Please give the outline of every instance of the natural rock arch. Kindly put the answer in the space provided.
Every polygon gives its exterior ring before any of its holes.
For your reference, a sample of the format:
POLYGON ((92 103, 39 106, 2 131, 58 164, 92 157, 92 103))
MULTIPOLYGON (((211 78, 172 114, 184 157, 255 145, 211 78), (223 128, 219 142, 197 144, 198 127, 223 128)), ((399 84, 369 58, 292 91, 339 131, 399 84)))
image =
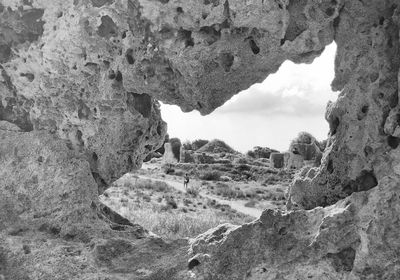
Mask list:
POLYGON ((21 279, 30 275, 35 279, 52 277, 57 270, 58 279, 71 279, 76 262, 60 251, 52 257, 36 236, 50 238, 56 248, 69 241, 92 242, 93 249, 80 249, 97 264, 79 259, 83 279, 122 271, 125 277, 185 279, 192 275, 198 279, 348 279, 398 279, 398 219, 399 199, 397 195, 399 179, 398 83, 399 67, 399 8, 396 0, 343 0, 195 1, 117 0, 113 1, 65 0, 42 0, 20 1, 0 0, 0 142, 0 193, 0 274, 11 279, 21 279), (284 60, 309 63, 333 40, 337 43, 333 89, 342 91, 337 102, 328 106, 326 117, 332 129, 320 168, 304 174, 292 183, 288 208, 314 209, 283 213, 267 211, 256 222, 237 228, 223 226, 198 237, 191 246, 191 256, 185 256, 186 242, 170 244, 149 238, 139 227, 125 223, 122 227, 105 223, 100 218, 122 221, 102 209, 97 200, 97 188, 102 189, 125 172, 138 167, 147 154, 161 145, 166 132, 156 100, 179 105, 186 111, 195 109, 204 114, 211 112, 235 94, 276 71, 284 60), (102 254, 110 248, 119 248, 113 258, 135 257, 136 247, 154 249, 155 243, 175 258, 164 257, 153 263, 143 261, 140 265, 147 268, 145 275, 135 266, 118 270, 113 260, 104 260, 102 254), (35 256, 22 256, 15 246, 29 235, 34 236, 35 256), (185 261, 192 257, 191 270, 187 270, 185 261), (37 264, 41 265, 41 273, 33 273, 37 264), (45 264, 50 256, 54 261, 51 265, 45 264))

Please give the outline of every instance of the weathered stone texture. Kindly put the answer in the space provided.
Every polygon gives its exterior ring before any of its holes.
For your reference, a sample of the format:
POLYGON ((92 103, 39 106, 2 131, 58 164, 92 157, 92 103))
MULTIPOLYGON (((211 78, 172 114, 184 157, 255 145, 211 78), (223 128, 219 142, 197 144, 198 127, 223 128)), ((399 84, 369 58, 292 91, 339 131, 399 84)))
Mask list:
POLYGON ((335 79, 332 83, 333 88, 341 91, 337 102, 328 105, 326 117, 330 125, 330 137, 322 161, 322 167, 316 176, 309 182, 304 182, 300 179, 295 181, 292 185, 292 201, 307 209, 322 206, 330 205, 354 192, 365 191, 376 186, 381 178, 393 174, 394 167, 399 158, 399 154, 396 149, 398 144, 395 131, 397 125, 394 121, 394 115, 398 110, 398 90, 399 46, 398 11, 396 1, 371 1, 364 3, 357 1, 347 1, 343 7, 335 26, 335 41, 338 46, 335 64, 335 79))
POLYGON ((185 1, 169 0, 0 0, 0 175, 0 279, 220 279, 399 279, 398 187, 400 179, 398 79, 399 75, 399 3, 395 0, 265 0, 185 1), (288 204, 291 209, 311 209, 284 213, 266 211, 256 222, 239 227, 222 226, 194 239, 190 258, 186 256, 186 242, 170 245, 154 240, 137 227, 129 230, 105 221, 97 201, 97 187, 104 188, 123 173, 140 165, 143 158, 161 145, 166 131, 156 100, 179 105, 185 111, 196 109, 205 114, 211 112, 235 94, 276 71, 284 60, 310 63, 333 39, 338 46, 332 88, 341 91, 337 102, 328 106, 326 117, 330 125, 330 135, 320 168, 306 169, 292 184, 288 204), (191 271, 184 266, 187 260, 191 271))
POLYGON ((282 168, 284 167, 285 159, 285 155, 283 153, 273 152, 270 156, 270 166, 273 168, 282 168))
POLYGON ((0 48, 2 50, 0 86, 0 119, 16 124, 22 131, 45 130, 65 140, 70 148, 86 155, 96 179, 101 188, 118 178, 124 173, 139 166, 146 155, 160 146, 166 131, 165 123, 161 120, 158 105, 151 96, 142 91, 126 90, 123 86, 123 77, 119 69, 121 61, 115 61, 122 49, 122 31, 118 33, 111 17, 106 15, 97 22, 97 18, 92 15, 99 9, 89 1, 85 4, 78 1, 45 1, 1 1, 0 48), (97 26, 92 31, 91 24, 97 26))

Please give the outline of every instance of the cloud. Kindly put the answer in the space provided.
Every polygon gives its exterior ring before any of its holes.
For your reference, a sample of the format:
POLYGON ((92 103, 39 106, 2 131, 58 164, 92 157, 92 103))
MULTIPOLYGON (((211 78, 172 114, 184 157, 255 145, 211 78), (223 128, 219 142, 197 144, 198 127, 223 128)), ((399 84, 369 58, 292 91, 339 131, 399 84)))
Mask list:
POLYGON ((234 113, 239 114, 259 114, 264 116, 277 115, 307 116, 320 114, 324 112, 327 100, 315 99, 316 95, 327 94, 329 93, 316 92, 312 87, 304 88, 294 87, 288 89, 275 92, 253 90, 249 90, 249 92, 238 99, 237 102, 228 103, 215 113, 218 114, 230 114, 234 113))
POLYGON ((335 45, 331 45, 310 65, 296 65, 290 62, 285 62, 276 74, 271 75, 262 83, 256 84, 235 96, 225 104, 209 115, 203 117, 196 111, 184 114, 177 106, 161 105, 163 118, 168 124, 168 133, 174 137, 178 137, 182 140, 209 139, 219 138, 223 140, 236 149, 244 152, 255 146, 265 146, 284 151, 288 149, 291 140, 301 131, 308 131, 318 139, 325 139, 329 130, 328 123, 323 119, 327 101, 336 99, 338 93, 333 93, 330 88, 330 83, 333 79, 333 72, 335 45))
POLYGON ((333 43, 323 53, 319 58, 315 59, 312 65, 297 65, 289 61, 285 62, 281 67, 278 72, 269 76, 264 82, 254 85, 247 90, 242 92, 235 96, 223 106, 215 111, 216 114, 240 114, 270 116, 308 116, 323 115, 326 105, 329 100, 336 100, 337 94, 330 89, 330 83, 333 79, 334 75, 333 66, 333 60, 336 47, 333 43))

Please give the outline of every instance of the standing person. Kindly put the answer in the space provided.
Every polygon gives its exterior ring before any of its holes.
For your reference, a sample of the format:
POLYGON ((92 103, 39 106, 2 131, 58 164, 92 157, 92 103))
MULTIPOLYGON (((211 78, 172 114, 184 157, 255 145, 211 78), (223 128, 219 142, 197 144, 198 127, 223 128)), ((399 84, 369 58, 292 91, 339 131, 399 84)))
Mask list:
POLYGON ((186 190, 189 182, 189 176, 187 172, 184 177, 184 186, 186 190))

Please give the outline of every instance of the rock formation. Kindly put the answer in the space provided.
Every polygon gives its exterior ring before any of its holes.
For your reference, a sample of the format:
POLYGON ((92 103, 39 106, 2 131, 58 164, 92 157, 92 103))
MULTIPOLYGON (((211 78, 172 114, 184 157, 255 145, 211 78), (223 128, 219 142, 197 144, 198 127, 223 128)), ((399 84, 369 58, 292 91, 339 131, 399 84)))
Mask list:
POLYGON ((163 164, 170 164, 177 163, 178 161, 178 160, 175 156, 173 152, 171 143, 165 143, 164 145, 164 149, 165 151, 162 160, 163 164))
MULTIPOLYGON (((286 163, 285 166, 286 168, 291 169, 299 169, 303 167, 304 165, 304 159, 302 155, 289 152, 287 158, 288 158, 286 163)), ((285 155, 286 157, 286 152, 285 155)))
POLYGON ((285 159, 285 155, 282 153, 276 152, 274 152, 270 154, 270 166, 273 168, 282 168, 284 167, 285 159))
POLYGON ((203 0, 0 0, 0 194, 0 279, 244 279, 399 279, 399 212, 400 154, 397 149, 400 143, 398 91, 399 73, 399 4, 397 0, 264 0, 203 0), (285 60, 308 64, 323 51, 325 46, 335 40, 337 46, 333 89, 341 91, 338 101, 328 106, 326 118, 330 125, 330 136, 319 169, 311 169, 293 182, 287 208, 299 210, 284 213, 267 211, 253 223, 237 227, 225 225, 199 236, 191 245, 190 256, 186 256, 188 245, 186 241, 169 243, 150 236, 142 229, 104 211, 97 199, 97 192, 128 170, 139 167, 143 158, 162 144, 166 128, 160 117, 157 100, 178 105, 185 111, 198 110, 204 115, 211 112, 235 94, 276 71, 285 60))

